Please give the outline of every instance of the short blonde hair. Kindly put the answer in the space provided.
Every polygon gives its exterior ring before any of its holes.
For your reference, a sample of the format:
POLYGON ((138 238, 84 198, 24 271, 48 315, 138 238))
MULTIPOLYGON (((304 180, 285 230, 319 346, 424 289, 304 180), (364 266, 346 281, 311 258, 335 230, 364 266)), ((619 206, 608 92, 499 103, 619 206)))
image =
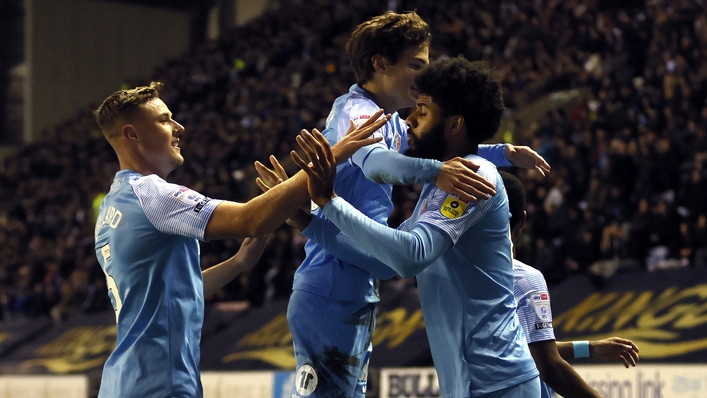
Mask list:
POLYGON ((141 105, 151 100, 159 97, 159 93, 163 86, 162 82, 152 82, 147 86, 142 86, 131 89, 116 91, 109 95, 98 108, 93 113, 104 135, 110 136, 110 132, 118 120, 129 116, 141 105))

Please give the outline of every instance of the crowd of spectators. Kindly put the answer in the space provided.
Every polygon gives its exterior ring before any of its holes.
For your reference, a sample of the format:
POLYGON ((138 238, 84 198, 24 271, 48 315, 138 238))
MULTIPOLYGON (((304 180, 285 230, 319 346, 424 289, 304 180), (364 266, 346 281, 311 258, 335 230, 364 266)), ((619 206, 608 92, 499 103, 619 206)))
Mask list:
MULTIPOLYGON (((173 182, 187 185, 211 197, 243 201, 257 194, 252 163, 273 154, 284 160, 295 145, 294 137, 303 128, 322 127, 333 100, 355 82, 343 50, 348 35, 358 23, 389 8, 398 11, 416 9, 433 29, 432 59, 463 54, 469 59, 484 59, 497 68, 502 78, 508 116, 501 136, 539 151, 553 166, 552 174, 544 178, 532 172, 516 171, 528 189, 528 225, 516 256, 542 270, 552 284, 576 273, 590 273, 600 279, 621 272, 707 264, 707 62, 707 4, 702 0, 647 0, 643 1, 565 0, 388 1, 385 8, 373 1, 310 1, 263 15, 246 26, 234 29, 155 70, 154 76, 127 85, 147 84, 152 78, 166 83, 162 97, 186 129, 180 144, 186 163, 168 177, 173 182), (520 110, 551 93, 572 88, 577 95, 565 106, 548 106, 541 115, 520 118, 520 110)), ((50 316, 57 322, 77 311, 101 311, 110 308, 103 274, 95 258, 93 231, 95 211, 119 166, 91 116, 92 105, 46 134, 42 141, 25 146, 0 164, 0 317, 50 316)), ((289 297, 293 274, 302 259, 305 238, 285 225, 271 236, 267 251, 260 262, 208 301, 242 300, 256 306, 273 299, 289 297)), ((403 187, 395 189, 391 226, 403 220, 413 208, 419 187, 403 187)), ((237 252, 239 241, 221 241, 202 244, 202 265, 213 265, 237 252)))

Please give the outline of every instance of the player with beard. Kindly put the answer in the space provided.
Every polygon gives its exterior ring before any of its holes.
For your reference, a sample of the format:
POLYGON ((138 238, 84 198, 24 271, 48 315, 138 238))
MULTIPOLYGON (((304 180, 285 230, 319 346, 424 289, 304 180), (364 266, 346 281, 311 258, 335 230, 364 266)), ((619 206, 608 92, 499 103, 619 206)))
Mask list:
POLYGON ((420 94, 415 109, 407 119, 410 149, 407 153, 416 156, 441 160, 463 157, 480 165, 478 173, 496 186, 497 195, 474 202, 465 201, 430 184, 424 186, 413 215, 396 230, 376 222, 333 193, 334 181, 322 185, 314 178, 309 179, 308 188, 313 201, 322 209, 322 213, 334 226, 319 217, 313 217, 303 233, 337 256, 350 258, 361 267, 376 263, 368 269, 374 275, 385 277, 379 271, 385 265, 404 277, 417 276, 420 298, 432 354, 444 397, 515 397, 529 398, 541 396, 537 371, 515 313, 508 203, 502 180, 493 164, 477 155, 480 143, 493 137, 499 127, 504 109, 499 82, 483 63, 456 58, 433 64, 425 68, 415 80, 420 94))
MULTIPOLYGON (((361 23, 353 32, 346 46, 346 51, 357 81, 347 93, 337 98, 327 119, 323 134, 332 145, 344 138, 352 122, 357 125, 369 119, 381 108, 392 114, 390 120, 373 135, 382 138, 380 142, 361 149, 347 162, 337 167, 336 192, 379 225, 385 225, 393 207, 391 199, 392 184, 428 183, 455 194, 465 201, 487 198, 494 193, 493 185, 472 170, 476 165, 462 157, 446 159, 442 162, 433 158, 413 158, 402 155, 407 149, 407 127, 396 111, 415 105, 414 78, 421 68, 429 63, 430 28, 415 12, 403 13, 388 12, 361 23)), ((374 275, 370 271, 374 264, 361 264, 349 257, 335 255, 311 240, 305 245, 306 257, 295 273, 292 292, 287 311, 288 324, 292 334, 297 370, 292 392, 292 397, 361 397, 365 395, 367 368, 372 349, 371 338, 375 325, 375 303, 379 301, 378 276, 389 278, 396 274, 386 267, 379 267, 374 275)), ((509 145, 493 145, 480 148, 480 156, 489 159, 500 165, 517 165, 541 170, 548 167, 539 155, 528 148, 509 145)), ((256 164, 260 174, 269 172, 262 164, 256 164)), ((270 159, 274 167, 279 170, 276 160, 270 159)))

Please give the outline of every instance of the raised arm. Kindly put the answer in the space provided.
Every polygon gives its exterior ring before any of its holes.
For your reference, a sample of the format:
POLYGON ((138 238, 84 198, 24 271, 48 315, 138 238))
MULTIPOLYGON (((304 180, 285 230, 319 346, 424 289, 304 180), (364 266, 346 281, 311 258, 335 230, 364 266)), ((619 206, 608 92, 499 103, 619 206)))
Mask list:
MULTIPOLYGON (((299 208, 308 198, 307 187, 307 175, 303 172, 299 172, 291 178, 260 196, 252 199, 246 203, 240 203, 225 201, 217 206, 208 222, 204 236, 206 240, 217 239, 239 238, 265 235, 274 230, 299 208)), ((381 138, 367 138, 383 124, 388 121, 387 116, 363 125, 335 146, 336 158, 318 157, 316 152, 307 153, 313 157, 307 160, 318 169, 326 170, 334 176, 336 161, 344 161, 359 148, 377 142, 381 138)), ((302 134, 311 134, 304 129, 302 134)), ((327 142, 327 149, 331 151, 327 142)))
POLYGON ((417 158, 406 156, 395 151, 385 149, 378 146, 369 146, 361 149, 352 156, 352 160, 359 166, 368 179, 381 184, 403 185, 412 184, 435 184, 438 188, 455 195, 465 201, 475 201, 479 199, 486 199, 495 194, 495 186, 475 172, 479 168, 476 164, 466 159, 458 157, 443 163, 437 160, 417 158))

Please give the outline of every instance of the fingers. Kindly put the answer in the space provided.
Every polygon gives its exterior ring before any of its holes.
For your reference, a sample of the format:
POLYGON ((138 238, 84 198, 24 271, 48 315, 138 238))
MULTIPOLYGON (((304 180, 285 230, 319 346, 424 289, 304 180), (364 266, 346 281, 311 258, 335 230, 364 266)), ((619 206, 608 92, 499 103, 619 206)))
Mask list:
MULTIPOLYGON (((386 124, 390 120, 391 116, 390 114, 387 115, 374 121, 372 116, 366 123, 362 124, 358 129, 351 133, 352 137, 351 138, 356 140, 364 138, 369 136, 386 124)), ((380 115, 381 112, 377 112, 374 116, 376 115, 380 115)))
MULTIPOLYGON (((278 177, 272 170, 268 168, 258 161, 255 161, 255 166, 256 170, 260 176, 260 182, 265 185, 266 185, 268 189, 282 182, 284 180, 278 177)), ((287 178, 285 174, 285 179, 287 178)), ((258 179, 256 179, 257 184, 258 179)))
POLYGON ((380 109, 374 113, 368 120, 359 127, 361 129, 365 128, 371 125, 375 122, 378 122, 380 117, 383 113, 383 109, 380 109))
POLYGON ((457 159, 465 166, 470 169, 476 172, 481 167, 477 163, 470 160, 462 157, 458 157, 457 159))
POLYGON ((280 179, 284 181, 284 180, 289 179, 285 170, 274 155, 270 155, 269 159, 270 159, 271 164, 273 167, 275 172, 280 179))
POLYGON ((329 173, 330 163, 323 160, 328 160, 332 157, 329 145, 325 138, 315 130, 315 133, 324 140, 326 148, 328 149, 328 158, 323 143, 306 130, 302 130, 302 134, 296 137, 297 142, 306 154, 310 161, 308 165, 297 155, 291 155, 296 163, 311 176, 319 178, 329 173))
POLYGON ((330 165, 335 163, 334 155, 328 142, 324 136, 316 129, 313 130, 313 135, 317 140, 320 144, 325 153, 325 157, 330 165))

